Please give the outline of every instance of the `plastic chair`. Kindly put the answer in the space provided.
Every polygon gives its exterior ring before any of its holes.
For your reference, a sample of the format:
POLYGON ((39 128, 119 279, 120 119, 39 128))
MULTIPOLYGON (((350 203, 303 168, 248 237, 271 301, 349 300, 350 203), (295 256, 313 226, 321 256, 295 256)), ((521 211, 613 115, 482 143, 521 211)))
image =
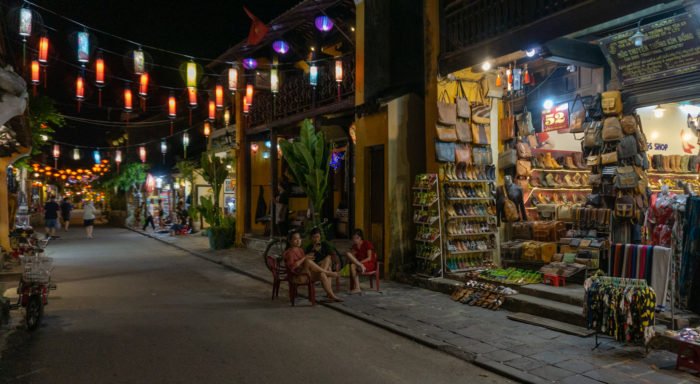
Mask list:
POLYGON ((307 287, 309 300, 314 307, 316 303, 315 296, 315 288, 314 283, 311 278, 309 274, 305 273, 295 273, 287 268, 286 280, 287 280, 289 284, 289 295, 290 301, 292 306, 295 306, 295 300, 298 295, 298 287, 304 285, 307 287), (303 281, 305 282, 298 282, 303 281))
POLYGON ((272 300, 279 296, 279 289, 282 281, 287 280, 286 268, 280 264, 282 264, 278 258, 273 256, 266 256, 266 262, 267 266, 270 270, 273 276, 273 281, 272 300))
MULTIPOLYGON (((380 291, 380 272, 383 268, 383 262, 377 260, 377 268, 373 271, 367 271, 362 274, 359 270, 357 271, 360 277, 364 276, 368 276, 369 280, 370 288, 374 288, 376 291, 380 291), (376 285, 376 287, 373 286, 376 285)), ((354 281, 351 277, 349 280, 349 282, 351 292, 354 288, 354 281)))

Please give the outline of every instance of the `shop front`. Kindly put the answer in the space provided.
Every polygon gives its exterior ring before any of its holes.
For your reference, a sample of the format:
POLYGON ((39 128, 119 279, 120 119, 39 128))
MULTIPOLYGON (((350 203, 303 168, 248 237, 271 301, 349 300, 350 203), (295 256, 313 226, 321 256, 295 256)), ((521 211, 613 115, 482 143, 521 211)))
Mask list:
MULTIPOLYGON (((597 300, 621 287, 631 294, 654 299, 629 312, 646 332, 631 335, 626 341, 648 342, 655 319, 641 316, 659 310, 656 320, 676 329, 698 309, 698 246, 695 237, 700 199, 695 196, 699 181, 698 98, 700 38, 695 9, 674 3, 639 9, 566 32, 566 36, 542 35, 508 51, 504 42, 495 42, 490 51, 500 55, 483 55, 478 61, 469 55, 491 49, 485 45, 453 55, 442 54, 441 67, 451 70, 435 78, 435 98, 426 100, 426 141, 429 173, 416 178, 413 190, 417 274, 426 277, 444 277, 467 282, 468 287, 457 291, 455 300, 473 303, 475 296, 488 296, 478 304, 492 309, 503 305, 509 309, 591 328, 611 335, 617 330, 603 327, 596 311, 610 303, 597 300), (521 294, 480 293, 472 286, 484 280, 518 288, 521 294), (554 309, 558 304, 574 302, 592 315, 586 318, 554 309), (581 293, 566 298, 562 285, 581 293), (584 281, 588 281, 588 301, 584 302, 584 281), (471 64, 459 70, 458 57, 471 64)), ((454 14, 459 7, 452 5, 442 16, 454 14)), ((556 25, 564 24, 566 17, 560 15, 556 25)))

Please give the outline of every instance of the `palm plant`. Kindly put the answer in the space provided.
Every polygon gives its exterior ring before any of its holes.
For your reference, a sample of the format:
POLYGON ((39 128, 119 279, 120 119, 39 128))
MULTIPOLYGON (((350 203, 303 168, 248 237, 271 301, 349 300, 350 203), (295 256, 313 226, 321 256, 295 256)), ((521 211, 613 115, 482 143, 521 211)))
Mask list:
POLYGON ((202 176, 205 181, 212 186, 213 196, 213 204, 212 208, 215 213, 212 218, 215 221, 208 223, 212 226, 221 226, 221 212, 219 204, 219 196, 223 185, 229 174, 227 167, 227 161, 210 153, 205 153, 202 154, 200 163, 202 176))
POLYGON ((321 222, 320 214, 327 195, 328 185, 328 177, 330 169, 330 145, 325 140, 323 133, 316 131, 311 120, 307 119, 302 122, 300 132, 300 139, 295 141, 281 140, 280 145, 284 157, 288 164, 295 182, 302 188, 308 197, 312 214, 312 221, 314 226, 319 226, 321 222))

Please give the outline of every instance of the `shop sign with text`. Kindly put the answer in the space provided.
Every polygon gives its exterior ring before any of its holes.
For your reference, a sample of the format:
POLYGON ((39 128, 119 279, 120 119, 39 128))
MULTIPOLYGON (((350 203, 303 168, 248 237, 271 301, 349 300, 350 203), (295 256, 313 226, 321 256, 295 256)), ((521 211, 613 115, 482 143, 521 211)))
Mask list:
POLYGON ((553 131, 557 131, 567 129, 569 128, 569 112, 568 103, 563 103, 549 110, 542 110, 542 127, 544 132, 553 131))

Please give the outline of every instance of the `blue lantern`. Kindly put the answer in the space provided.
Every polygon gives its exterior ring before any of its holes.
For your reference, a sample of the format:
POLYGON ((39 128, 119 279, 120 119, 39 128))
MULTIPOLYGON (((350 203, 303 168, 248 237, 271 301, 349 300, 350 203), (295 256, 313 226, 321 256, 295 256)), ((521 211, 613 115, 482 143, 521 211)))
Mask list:
POLYGON ((318 67, 314 64, 312 64, 309 69, 309 79, 311 86, 316 87, 318 83, 318 67))
POLYGON ((99 150, 96 150, 93 152, 93 156, 95 164, 100 164, 101 162, 101 158, 99 150))
POLYGON ((282 40, 278 40, 273 42, 272 46, 274 51, 282 55, 286 54, 289 50, 289 45, 286 41, 282 40))
POLYGON ((334 24, 331 18, 327 16, 323 15, 322 15, 315 18, 315 25, 318 30, 323 32, 327 32, 331 30, 333 28, 334 24))
POLYGON ((247 70, 252 70, 256 69, 258 64, 256 59, 252 58, 246 58, 243 60, 243 64, 244 68, 249 69, 247 70))

